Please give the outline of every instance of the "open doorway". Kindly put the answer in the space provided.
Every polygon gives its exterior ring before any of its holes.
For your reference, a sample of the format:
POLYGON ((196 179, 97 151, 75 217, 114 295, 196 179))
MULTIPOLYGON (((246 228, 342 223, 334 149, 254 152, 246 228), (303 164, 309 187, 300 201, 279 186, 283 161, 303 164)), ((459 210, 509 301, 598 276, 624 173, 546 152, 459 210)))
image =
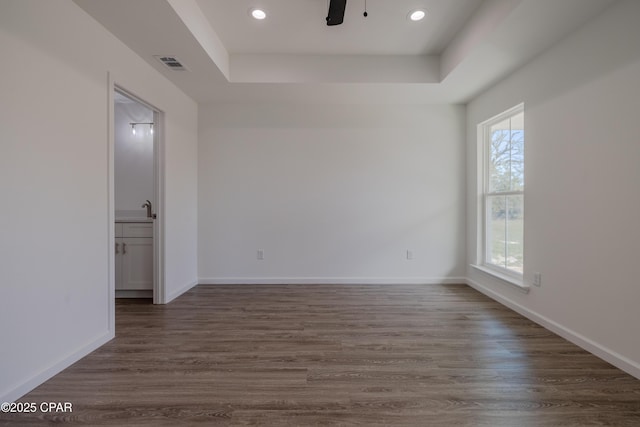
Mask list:
POLYGON ((113 159, 111 171, 113 191, 112 213, 113 223, 113 271, 115 298, 132 299, 157 303, 163 303, 161 280, 163 276, 162 263, 162 228, 159 220, 162 216, 162 169, 160 141, 162 127, 160 111, 121 88, 114 86, 113 93, 112 149, 113 159))

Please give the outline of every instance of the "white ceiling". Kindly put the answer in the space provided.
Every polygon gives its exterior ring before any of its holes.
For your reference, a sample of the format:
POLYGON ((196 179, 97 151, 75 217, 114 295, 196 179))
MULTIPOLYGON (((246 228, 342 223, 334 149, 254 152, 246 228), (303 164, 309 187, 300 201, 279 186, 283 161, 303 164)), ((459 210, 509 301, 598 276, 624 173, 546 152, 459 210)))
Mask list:
POLYGON ((137 102, 134 100, 118 92, 114 92, 114 102, 117 104, 133 104, 137 102))
POLYGON ((367 18, 363 17, 365 0, 347 0, 344 24, 328 28, 325 20, 327 13, 327 0, 197 0, 198 5, 230 53, 250 53, 322 55, 334 54, 349 55, 425 55, 440 54, 480 4, 482 0, 367 0, 367 18), (413 22, 407 19, 409 12, 420 8, 428 12, 427 18, 419 22, 413 22), (268 15, 262 22, 251 18, 248 12, 251 8, 259 5, 268 15))
POLYGON ((348 0, 344 24, 328 28, 325 23, 328 0, 73 0, 151 65, 198 102, 307 103, 374 103, 401 104, 464 103, 539 54, 601 12, 615 0, 367 0, 368 18, 362 16, 364 0, 348 0), (171 71, 155 60, 154 55, 176 55, 190 71, 171 71), (408 11, 424 7, 428 17, 420 23, 409 22, 406 18, 408 11), (249 17, 249 8, 261 6, 269 15, 264 21, 255 21, 249 17))

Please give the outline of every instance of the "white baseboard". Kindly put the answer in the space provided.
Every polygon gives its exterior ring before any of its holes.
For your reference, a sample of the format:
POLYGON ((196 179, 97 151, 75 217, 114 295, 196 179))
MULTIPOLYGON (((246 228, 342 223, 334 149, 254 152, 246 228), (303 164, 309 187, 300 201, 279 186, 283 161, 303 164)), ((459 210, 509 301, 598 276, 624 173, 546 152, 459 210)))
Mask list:
POLYGON ((0 402, 13 402, 62 371, 114 338, 114 331, 109 331, 74 351, 70 354, 30 378, 22 383, 13 387, 0 396, 0 402))
POLYGON ((173 300, 186 292, 197 285, 198 285, 199 281, 192 281, 175 290, 167 295, 165 300, 165 304, 167 304, 173 300))
POLYGON ((386 285, 399 284, 418 284, 422 285, 443 284, 466 284, 466 277, 438 277, 434 278, 420 277, 318 277, 215 277, 213 278, 200 278, 199 283, 203 285, 220 285, 224 284, 228 285, 253 284, 382 284, 386 285))
POLYGON ((633 361, 560 324, 505 297, 471 279, 467 279, 466 283, 473 288, 505 306, 573 343, 600 358, 633 376, 640 379, 640 364, 633 361))

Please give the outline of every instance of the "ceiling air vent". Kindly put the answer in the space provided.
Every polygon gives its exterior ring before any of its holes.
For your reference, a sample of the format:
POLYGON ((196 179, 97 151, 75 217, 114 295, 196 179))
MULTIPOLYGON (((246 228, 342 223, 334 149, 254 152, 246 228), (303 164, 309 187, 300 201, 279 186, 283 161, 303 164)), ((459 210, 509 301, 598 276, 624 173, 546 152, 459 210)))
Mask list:
POLYGON ((174 56, 154 55, 154 57, 162 63, 168 68, 172 70, 181 71, 189 70, 174 56))

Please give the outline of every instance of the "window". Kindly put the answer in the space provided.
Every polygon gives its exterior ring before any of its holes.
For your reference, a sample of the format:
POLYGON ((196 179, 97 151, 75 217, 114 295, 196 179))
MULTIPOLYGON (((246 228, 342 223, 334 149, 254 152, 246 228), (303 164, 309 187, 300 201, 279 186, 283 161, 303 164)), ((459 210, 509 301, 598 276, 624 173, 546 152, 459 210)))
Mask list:
POLYGON ((479 125, 481 138, 483 196, 482 223, 482 266, 512 276, 522 278, 524 260, 524 106, 520 105, 486 122, 479 125))

